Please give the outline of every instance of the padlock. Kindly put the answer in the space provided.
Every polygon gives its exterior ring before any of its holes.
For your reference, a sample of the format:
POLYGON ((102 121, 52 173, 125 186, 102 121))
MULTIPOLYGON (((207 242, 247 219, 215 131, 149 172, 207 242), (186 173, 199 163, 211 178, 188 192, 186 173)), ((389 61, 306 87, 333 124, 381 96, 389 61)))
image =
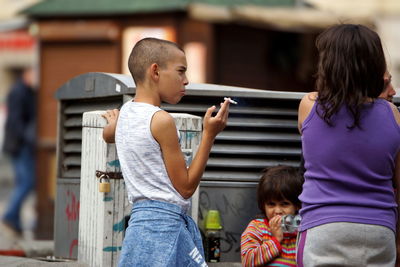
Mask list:
POLYGON ((98 179, 100 179, 99 182, 99 192, 103 192, 106 193, 110 192, 111 187, 110 186, 110 182, 108 178, 104 176, 103 176, 98 179))

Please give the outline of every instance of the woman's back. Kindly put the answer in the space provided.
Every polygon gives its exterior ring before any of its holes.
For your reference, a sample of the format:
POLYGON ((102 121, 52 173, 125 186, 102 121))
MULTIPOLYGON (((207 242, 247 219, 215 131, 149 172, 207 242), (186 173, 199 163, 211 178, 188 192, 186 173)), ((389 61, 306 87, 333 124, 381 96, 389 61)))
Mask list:
POLYGON ((400 146, 400 129, 394 117, 391 107, 387 101, 377 98, 375 101, 364 105, 361 112, 359 127, 349 128, 353 123, 353 117, 350 111, 343 105, 338 112, 331 117, 331 127, 318 114, 323 113, 319 105, 315 104, 310 113, 302 124, 302 140, 306 171, 303 192, 300 196, 303 206, 300 212, 303 220, 301 231, 306 229, 326 223, 337 222, 350 222, 383 225, 395 231, 396 206, 392 184, 393 173, 396 156, 400 146))
MULTIPOLYGON (((300 213, 302 218, 297 257, 299 266, 394 266, 396 259, 396 240, 397 202, 394 192, 393 182, 400 187, 400 129, 400 112, 390 103, 378 98, 389 84, 385 80, 385 75, 388 71, 381 41, 377 33, 365 26, 352 24, 342 24, 331 26, 317 37, 316 44, 319 54, 318 67, 316 75, 316 89, 318 96, 311 94, 302 99, 299 108, 299 127, 302 134, 302 141, 306 172, 303 191, 299 198, 302 202, 300 213)), ((400 248, 400 233, 397 238, 400 248)))

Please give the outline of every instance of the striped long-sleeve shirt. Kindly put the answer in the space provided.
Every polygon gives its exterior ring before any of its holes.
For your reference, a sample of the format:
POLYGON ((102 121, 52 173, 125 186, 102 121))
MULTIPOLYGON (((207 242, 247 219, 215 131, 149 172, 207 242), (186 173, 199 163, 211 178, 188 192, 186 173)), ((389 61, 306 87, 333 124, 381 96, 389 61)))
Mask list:
POLYGON ((279 267, 286 266, 296 266, 295 256, 296 250, 296 234, 285 234, 281 243, 273 236, 270 230, 269 224, 267 219, 256 219, 251 221, 241 236, 241 256, 242 266, 275 266, 279 267))

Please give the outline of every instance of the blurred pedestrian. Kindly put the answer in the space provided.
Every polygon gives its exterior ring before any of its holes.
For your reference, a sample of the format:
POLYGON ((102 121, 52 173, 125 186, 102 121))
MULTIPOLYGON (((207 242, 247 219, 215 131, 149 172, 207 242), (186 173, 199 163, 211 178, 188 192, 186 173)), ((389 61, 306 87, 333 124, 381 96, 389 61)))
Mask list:
POLYGON ((35 167, 36 119, 36 97, 34 80, 35 76, 33 68, 28 68, 23 70, 21 76, 12 87, 7 98, 7 117, 5 127, 5 134, 3 146, 4 153, 10 156, 14 172, 14 188, 7 207, 1 222, 3 228, 16 237, 21 237, 22 233, 22 227, 20 215, 22 206, 26 198, 35 186, 35 167))

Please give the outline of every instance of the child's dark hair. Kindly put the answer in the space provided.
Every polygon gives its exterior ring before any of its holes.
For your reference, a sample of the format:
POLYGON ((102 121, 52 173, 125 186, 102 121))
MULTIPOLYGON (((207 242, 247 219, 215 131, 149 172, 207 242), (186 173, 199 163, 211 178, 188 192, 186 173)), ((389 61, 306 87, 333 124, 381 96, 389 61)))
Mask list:
POLYGON ((302 186, 304 179, 300 174, 298 169, 293 167, 287 166, 278 166, 265 169, 257 187, 257 197, 258 207, 265 216, 265 204, 269 201, 276 201, 289 200, 297 208, 301 208, 301 203, 298 197, 302 191, 302 186))
POLYGON ((353 118, 353 124, 348 126, 351 130, 356 127, 360 127, 360 122, 361 112, 367 98, 377 98, 384 89, 384 77, 387 67, 384 53, 379 35, 374 31, 363 25, 345 24, 339 24, 331 27, 327 29, 317 37, 316 44, 319 54, 318 70, 316 77, 316 88, 318 92, 317 102, 322 107, 322 113, 317 114, 329 125, 333 125, 331 120, 332 116, 338 112, 342 105, 346 105, 351 113, 353 118))

